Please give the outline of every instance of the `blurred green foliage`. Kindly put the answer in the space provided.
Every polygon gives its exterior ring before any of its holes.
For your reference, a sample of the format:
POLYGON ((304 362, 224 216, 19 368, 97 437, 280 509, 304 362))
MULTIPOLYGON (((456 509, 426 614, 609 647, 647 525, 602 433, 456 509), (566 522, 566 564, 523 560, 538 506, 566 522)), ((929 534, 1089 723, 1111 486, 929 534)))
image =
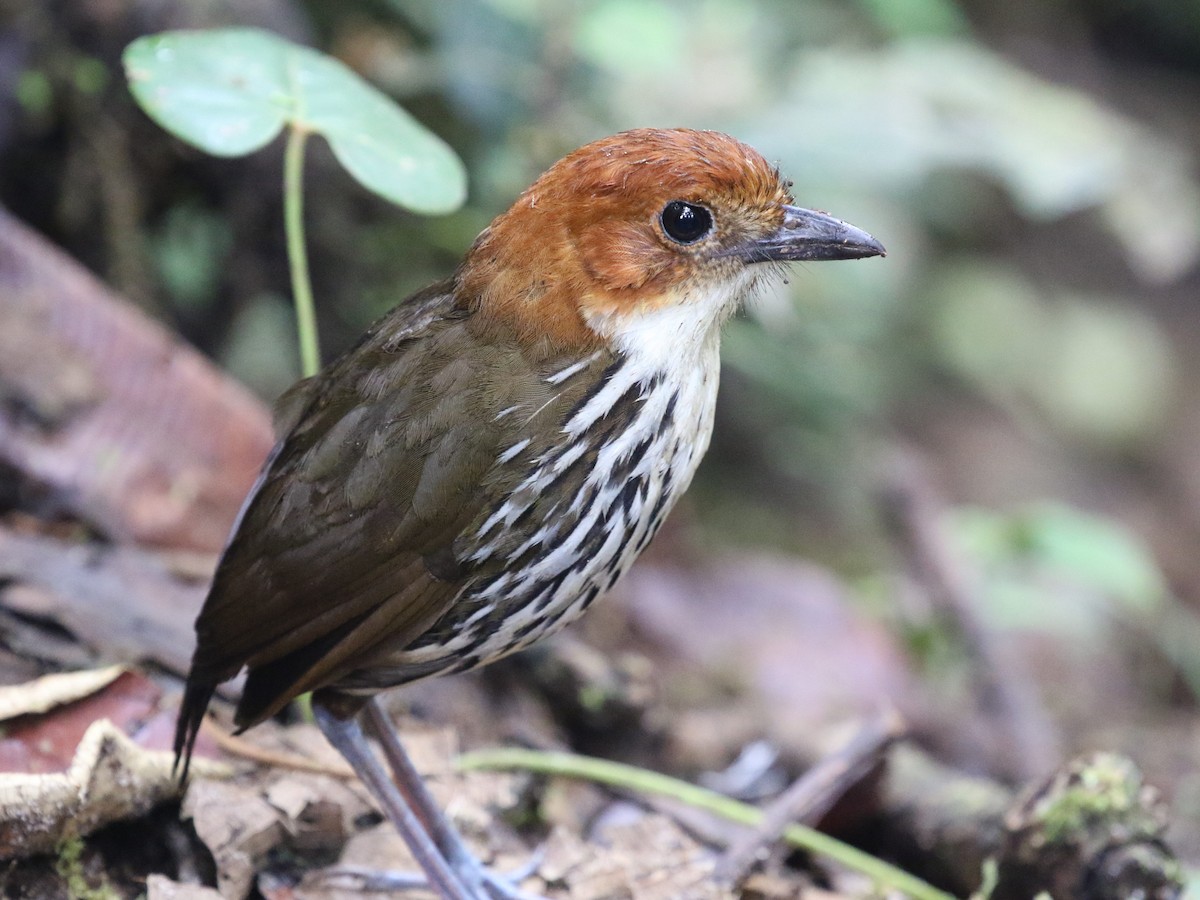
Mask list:
POLYGON ((231 236, 227 225, 221 217, 213 211, 194 204, 179 203, 167 211, 150 237, 152 254, 164 287, 182 311, 198 312, 218 288, 221 269, 226 262, 231 249, 231 236))
MULTIPOLYGON (((1041 502, 1007 513, 976 507, 960 507, 950 514, 949 530, 973 577, 972 586, 979 591, 979 612, 991 628, 1052 636, 1060 647, 1095 653, 1128 644, 1122 634, 1138 634, 1158 651, 1182 678, 1194 699, 1200 699, 1200 619, 1192 607, 1177 603, 1150 548, 1118 522, 1052 502, 1041 502)), ((942 652, 934 640, 933 651, 942 652)))
MULTIPOLYGON (((869 508, 866 445, 896 433, 923 441, 927 424, 971 403, 1000 411, 1021 435, 1093 461, 1153 459, 1183 395, 1186 366, 1160 299, 1195 277, 1200 251, 1200 181, 1186 127, 1192 101, 1140 78, 1129 58, 1162 66, 1153 77, 1185 79, 1200 69, 1196 11, 1161 1, 1023 4, 1001 10, 970 0, 416 0, 373 0, 354 4, 269 0, 244 10, 197 0, 154 27, 262 25, 342 59, 336 71, 388 93, 464 158, 470 177, 466 207, 445 218, 414 218, 380 204, 335 171, 328 151, 312 150, 308 218, 315 285, 328 353, 347 346, 370 321, 412 291, 449 274, 474 236, 550 163, 587 140, 637 125, 722 128, 757 146, 793 180, 796 199, 868 228, 890 249, 886 261, 795 267, 781 286, 728 331, 721 429, 701 476, 702 503, 769 502, 808 514, 869 508)), ((214 165, 140 130, 117 93, 114 49, 89 29, 48 12, 31 34, 64 37, 65 48, 29 54, 13 84, 25 127, 51 144, 63 110, 76 110, 87 150, 98 104, 127 119, 131 149, 67 158, 58 200, 30 197, 22 211, 82 255, 131 296, 165 298, 161 312, 268 397, 293 373, 291 327, 278 304, 287 289, 274 159, 214 165), (121 184, 121 169, 99 164, 125 152, 149 188, 121 184), (111 232, 131 220, 140 231, 111 232)), ((260 144, 280 127, 274 120, 254 140, 260 144)), ((264 96, 291 89, 267 79, 264 96)))
POLYGON ((1167 599, 1168 593, 1155 560, 1144 545, 1115 523, 1056 504, 1041 503, 1008 515, 977 507, 957 509, 951 525, 965 558, 978 569, 986 597, 980 608, 991 623, 998 627, 1020 627, 1053 632, 1072 640, 1095 640, 1117 621, 1151 617, 1167 599))
POLYGON ((1040 416, 1054 423, 1060 433, 1099 448, 1137 448, 1161 430, 1173 396, 1172 348, 1162 329, 1151 317, 1114 297, 1076 295, 1064 291, 1051 297, 1015 268, 971 259, 946 261, 930 280, 928 294, 933 360, 1017 417, 1040 416))

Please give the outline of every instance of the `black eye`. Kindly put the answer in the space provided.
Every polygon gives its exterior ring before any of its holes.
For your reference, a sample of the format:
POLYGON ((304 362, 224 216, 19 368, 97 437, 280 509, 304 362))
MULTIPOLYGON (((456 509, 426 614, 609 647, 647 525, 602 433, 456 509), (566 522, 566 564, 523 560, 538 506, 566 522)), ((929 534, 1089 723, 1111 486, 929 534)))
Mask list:
POLYGON ((711 213, 704 207, 680 201, 671 201, 664 208, 660 216, 663 229, 667 236, 673 240, 683 244, 689 244, 698 240, 711 230, 713 223, 711 213))

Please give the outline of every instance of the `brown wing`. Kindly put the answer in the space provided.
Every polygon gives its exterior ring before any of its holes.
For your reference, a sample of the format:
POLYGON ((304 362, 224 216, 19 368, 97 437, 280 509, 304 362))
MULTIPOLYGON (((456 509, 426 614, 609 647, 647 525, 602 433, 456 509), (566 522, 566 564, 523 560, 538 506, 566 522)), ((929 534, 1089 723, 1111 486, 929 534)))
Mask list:
POLYGON ((526 423, 524 416, 495 417, 497 411, 515 403, 537 409, 557 399, 510 342, 479 339, 444 287, 416 296, 380 322, 357 347, 315 379, 298 387, 287 416, 292 422, 246 507, 217 571, 211 591, 196 624, 198 642, 180 723, 181 747, 192 735, 214 686, 248 666, 251 673, 236 718, 243 728, 268 717, 299 693, 336 681, 381 642, 401 647, 429 629, 456 598, 466 575, 450 551, 453 540, 505 491, 505 478, 496 475, 496 459, 526 423))

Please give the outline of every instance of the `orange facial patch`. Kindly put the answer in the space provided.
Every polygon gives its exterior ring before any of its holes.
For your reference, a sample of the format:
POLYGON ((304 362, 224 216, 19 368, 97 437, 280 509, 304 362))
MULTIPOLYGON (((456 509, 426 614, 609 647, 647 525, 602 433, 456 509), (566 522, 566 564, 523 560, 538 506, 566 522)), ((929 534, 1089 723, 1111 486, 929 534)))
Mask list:
POLYGON ((481 312, 528 338, 535 335, 562 349, 596 344, 597 338, 584 322, 580 307, 635 310, 665 303, 679 285, 696 276, 727 277, 729 261, 714 269, 721 248, 768 233, 783 219, 781 205, 792 201, 778 172, 758 152, 727 135, 711 131, 642 129, 618 134, 579 148, 547 171, 476 241, 460 274, 459 285, 481 312), (714 215, 713 234, 688 246, 671 240, 663 231, 658 218, 666 204, 675 199, 704 206, 714 215))

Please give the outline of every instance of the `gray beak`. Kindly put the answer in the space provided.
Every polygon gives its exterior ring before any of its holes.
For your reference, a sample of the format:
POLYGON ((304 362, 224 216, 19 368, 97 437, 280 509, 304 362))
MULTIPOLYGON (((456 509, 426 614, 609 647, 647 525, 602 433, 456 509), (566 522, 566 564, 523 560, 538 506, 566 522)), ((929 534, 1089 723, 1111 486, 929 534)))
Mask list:
POLYGON ((884 246, 868 233, 822 212, 791 206, 784 206, 785 215, 782 225, 774 234, 754 242, 743 249, 747 262, 780 261, 831 260, 854 259, 887 255, 884 246))

